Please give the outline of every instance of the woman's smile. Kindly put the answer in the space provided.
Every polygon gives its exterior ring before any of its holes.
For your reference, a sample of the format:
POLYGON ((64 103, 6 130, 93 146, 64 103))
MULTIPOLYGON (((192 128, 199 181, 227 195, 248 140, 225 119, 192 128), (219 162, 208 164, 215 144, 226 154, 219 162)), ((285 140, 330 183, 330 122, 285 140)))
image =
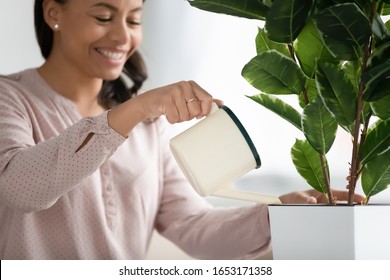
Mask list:
POLYGON ((113 60, 122 60, 125 55, 128 52, 122 51, 110 51, 105 49, 99 48, 95 49, 101 54, 106 57, 113 60))
POLYGON ((95 48, 96 52, 108 62, 111 64, 115 64, 116 65, 120 64, 124 64, 127 58, 128 51, 122 50, 115 50, 103 48, 95 48))

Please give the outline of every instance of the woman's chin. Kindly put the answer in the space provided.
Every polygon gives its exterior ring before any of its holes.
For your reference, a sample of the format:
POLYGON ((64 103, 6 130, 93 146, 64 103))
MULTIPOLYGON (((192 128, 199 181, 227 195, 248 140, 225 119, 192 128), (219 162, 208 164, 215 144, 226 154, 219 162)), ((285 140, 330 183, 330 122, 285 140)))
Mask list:
POLYGON ((106 72, 103 76, 102 74, 101 77, 103 80, 110 81, 115 80, 119 78, 121 74, 121 70, 120 72, 116 71, 115 72, 107 73, 106 72))

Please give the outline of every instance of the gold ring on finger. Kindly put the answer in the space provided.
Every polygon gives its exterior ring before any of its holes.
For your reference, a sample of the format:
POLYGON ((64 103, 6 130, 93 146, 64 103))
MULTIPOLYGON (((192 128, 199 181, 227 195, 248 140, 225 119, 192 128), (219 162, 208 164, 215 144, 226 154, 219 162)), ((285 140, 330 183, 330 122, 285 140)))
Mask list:
POLYGON ((187 101, 186 102, 187 104, 193 101, 196 101, 198 99, 196 98, 192 98, 187 101))

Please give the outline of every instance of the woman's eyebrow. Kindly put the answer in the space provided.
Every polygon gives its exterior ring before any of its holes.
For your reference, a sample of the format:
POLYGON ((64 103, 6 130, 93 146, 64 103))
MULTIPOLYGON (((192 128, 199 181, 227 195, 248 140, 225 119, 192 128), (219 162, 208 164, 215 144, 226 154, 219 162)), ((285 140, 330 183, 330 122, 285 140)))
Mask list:
MULTIPOLYGON (((103 2, 99 2, 91 6, 91 8, 99 7, 103 7, 115 12, 117 12, 119 9, 118 8, 114 6, 109 3, 103 2)), ((137 7, 130 11, 130 12, 134 12, 142 10, 142 7, 137 7)))

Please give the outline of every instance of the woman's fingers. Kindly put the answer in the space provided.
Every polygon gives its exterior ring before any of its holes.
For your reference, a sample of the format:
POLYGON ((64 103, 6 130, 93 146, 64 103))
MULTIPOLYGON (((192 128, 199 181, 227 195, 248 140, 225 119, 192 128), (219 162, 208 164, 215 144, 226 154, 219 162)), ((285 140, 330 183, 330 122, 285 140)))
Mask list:
POLYGON ((307 203, 310 204, 317 204, 317 199, 315 197, 311 196, 309 198, 308 196, 307 203))
POLYGON ((195 82, 193 81, 187 81, 190 85, 195 98, 197 99, 190 103, 191 107, 194 105, 198 105, 197 109, 200 109, 200 112, 198 112, 197 117, 203 117, 207 115, 211 109, 211 104, 213 100, 212 96, 195 82))
MULTIPOLYGON (((310 204, 323 203, 328 203, 328 199, 326 195, 313 189, 300 192, 294 192, 282 195, 279 198, 283 204, 287 204, 306 203, 310 204)), ((336 203, 340 203, 348 201, 348 195, 349 197, 348 191, 340 190, 332 190, 333 195, 336 203)), ((354 199, 354 203, 360 203, 364 201, 365 197, 359 194, 355 194, 354 199)))
POLYGON ((212 96, 195 82, 191 81, 186 82, 184 81, 163 87, 151 90, 141 95, 143 99, 142 102, 145 109, 145 115, 149 118, 155 118, 164 114, 170 123, 176 123, 190 120, 196 117, 199 118, 207 115, 211 109, 211 104, 213 100, 212 96))
MULTIPOLYGON (((348 201, 349 196, 349 192, 348 191, 338 190, 334 190, 332 191, 333 195, 337 201, 348 201)), ((365 199, 365 197, 359 194, 356 194, 355 192, 354 201, 356 203, 362 203, 365 199)))

